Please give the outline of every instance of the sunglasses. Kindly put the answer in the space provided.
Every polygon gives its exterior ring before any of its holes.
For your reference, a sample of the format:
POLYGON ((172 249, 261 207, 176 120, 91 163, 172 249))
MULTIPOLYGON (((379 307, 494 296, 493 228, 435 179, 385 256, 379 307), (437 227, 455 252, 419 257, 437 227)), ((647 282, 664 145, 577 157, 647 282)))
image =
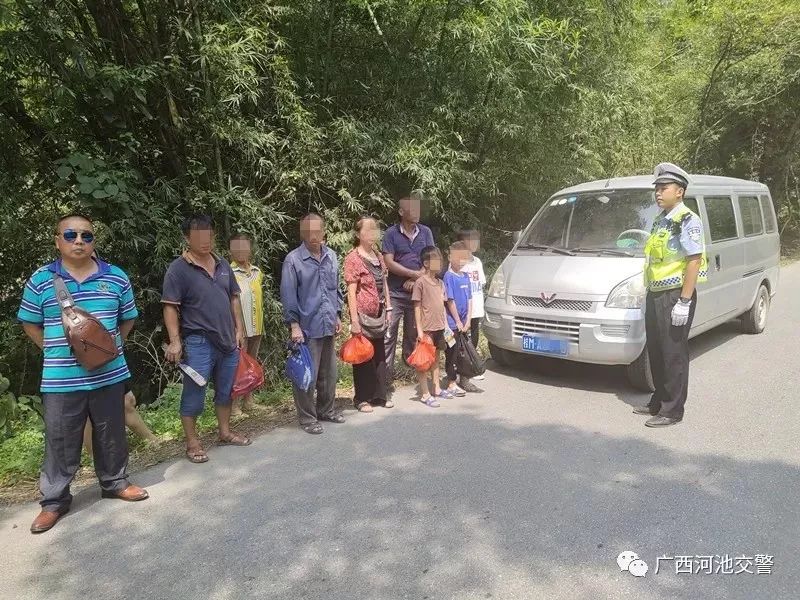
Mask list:
POLYGON ((94 234, 89 231, 83 231, 79 232, 72 229, 65 229, 61 235, 64 240, 69 243, 74 243, 80 234, 81 239, 84 243, 91 244, 94 240, 94 234))

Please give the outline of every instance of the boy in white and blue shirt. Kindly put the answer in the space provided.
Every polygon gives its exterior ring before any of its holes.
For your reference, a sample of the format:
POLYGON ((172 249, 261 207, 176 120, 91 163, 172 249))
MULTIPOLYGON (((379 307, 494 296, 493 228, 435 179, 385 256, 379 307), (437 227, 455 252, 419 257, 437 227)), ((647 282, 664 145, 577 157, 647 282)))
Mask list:
MULTIPOLYGON (((468 260, 460 271, 469 277, 472 295, 472 309, 470 331, 470 335, 473 346, 477 349, 480 336, 480 325, 485 314, 484 305, 484 289, 487 281, 482 262, 474 253, 480 249, 480 231, 465 229, 458 233, 458 240, 466 244, 468 252, 468 260)), ((477 380, 483 380, 485 376, 481 375, 473 378, 477 380)))

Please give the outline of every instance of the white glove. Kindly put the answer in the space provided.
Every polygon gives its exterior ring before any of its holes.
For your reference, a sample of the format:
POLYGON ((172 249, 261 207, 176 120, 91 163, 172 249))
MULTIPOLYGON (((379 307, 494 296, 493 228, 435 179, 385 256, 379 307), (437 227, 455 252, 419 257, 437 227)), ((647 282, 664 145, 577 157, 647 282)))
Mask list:
POLYGON ((679 327, 686 325, 689 319, 689 317, 691 302, 685 303, 679 300, 674 306, 671 313, 672 325, 679 327))

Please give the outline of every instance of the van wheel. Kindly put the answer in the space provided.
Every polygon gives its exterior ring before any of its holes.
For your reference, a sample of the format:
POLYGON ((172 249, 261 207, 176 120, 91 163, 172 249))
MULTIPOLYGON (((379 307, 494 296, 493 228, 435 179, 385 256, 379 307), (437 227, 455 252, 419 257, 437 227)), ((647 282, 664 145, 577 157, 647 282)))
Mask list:
POLYGON ((767 288, 762 284, 759 289, 753 305, 741 318, 741 325, 743 332, 750 334, 759 334, 763 332, 766 326, 768 313, 770 304, 770 297, 767 288))
POLYGON ((510 360, 508 355, 508 351, 495 345, 491 343, 488 343, 488 346, 491 357, 498 365, 502 367, 506 367, 510 365, 510 360))
POLYGON ((626 367, 626 371, 628 380, 631 385, 638 390, 646 392, 651 392, 655 390, 654 386, 647 347, 645 346, 638 358, 626 367))

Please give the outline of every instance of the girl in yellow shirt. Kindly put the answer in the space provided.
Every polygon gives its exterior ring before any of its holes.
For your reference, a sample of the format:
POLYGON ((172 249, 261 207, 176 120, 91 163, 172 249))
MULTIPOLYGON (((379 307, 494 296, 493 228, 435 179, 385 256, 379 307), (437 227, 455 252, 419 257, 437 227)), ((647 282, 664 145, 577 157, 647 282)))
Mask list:
MULTIPOLYGON (((245 338, 244 350, 252 357, 257 359, 259 349, 263 334, 263 274, 259 268, 251 263, 252 251, 252 241, 246 234, 235 234, 230 240, 231 266, 241 291, 240 300, 245 338)), ((251 393, 242 398, 233 398, 232 416, 241 415, 243 410, 249 412, 255 409, 251 393)))

